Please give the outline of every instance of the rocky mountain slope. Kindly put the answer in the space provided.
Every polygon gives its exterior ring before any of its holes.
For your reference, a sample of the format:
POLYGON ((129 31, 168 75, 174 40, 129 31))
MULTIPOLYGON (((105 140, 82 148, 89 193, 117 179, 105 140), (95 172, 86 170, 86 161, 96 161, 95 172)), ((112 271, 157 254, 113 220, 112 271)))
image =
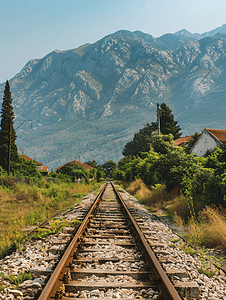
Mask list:
MULTIPOLYGON (((20 72, 10 82, 16 118, 14 127, 17 128, 24 120, 28 120, 17 131, 18 137, 17 141, 20 151, 53 168, 57 167, 67 161, 79 158, 83 161, 96 159, 100 164, 109 159, 120 160, 123 145, 132 138, 133 134, 147 122, 156 121, 156 104, 164 102, 171 108, 182 129, 183 134, 192 134, 207 127, 218 128, 226 128, 226 122, 224 116, 225 104, 226 33, 226 24, 219 30, 213 31, 213 35, 195 36, 183 30, 174 34, 165 34, 159 38, 140 32, 120 31, 107 36, 93 44, 87 44, 75 49, 64 51, 55 50, 41 59, 30 60, 20 72)), ((1 84, 0 91, 3 95, 4 84, 1 84)))

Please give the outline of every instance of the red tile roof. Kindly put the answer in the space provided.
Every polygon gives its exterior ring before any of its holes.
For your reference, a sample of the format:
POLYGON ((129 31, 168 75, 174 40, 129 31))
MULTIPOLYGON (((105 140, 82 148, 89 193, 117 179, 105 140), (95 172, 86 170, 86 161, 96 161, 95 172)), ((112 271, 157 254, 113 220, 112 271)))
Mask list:
POLYGON ((215 129, 205 128, 205 130, 206 130, 216 137, 219 141, 224 142, 226 142, 226 130, 220 129, 215 129))
POLYGON ((174 141, 175 146, 183 146, 188 142, 193 139, 193 135, 190 136, 182 137, 181 137, 175 140, 174 141))
POLYGON ((23 154, 22 153, 22 158, 23 156, 26 160, 31 161, 33 161, 37 163, 38 166, 42 166, 43 164, 34 160, 35 159, 32 159, 29 157, 23 154))
POLYGON ((58 170, 63 167, 67 165, 68 164, 73 163, 77 163, 75 164, 80 165, 86 169, 89 170, 94 169, 92 167, 88 165, 75 160, 70 162, 69 162, 55 169, 56 170, 58 170))

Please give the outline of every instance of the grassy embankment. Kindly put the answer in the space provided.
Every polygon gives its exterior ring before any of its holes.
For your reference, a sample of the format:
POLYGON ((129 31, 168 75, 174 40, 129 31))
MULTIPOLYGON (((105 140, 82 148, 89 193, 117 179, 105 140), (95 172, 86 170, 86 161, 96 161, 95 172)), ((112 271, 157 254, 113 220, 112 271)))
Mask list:
POLYGON ((9 184, 8 186, 4 185, 0 185, 0 258, 7 254, 9 250, 12 250, 16 248, 20 249, 22 244, 27 238, 26 232, 21 230, 27 226, 36 225, 55 213, 71 205, 78 203, 82 197, 100 186, 99 184, 93 184, 85 185, 87 184, 68 183, 62 182, 57 184, 53 183, 48 183, 44 180, 40 180, 36 183, 31 185, 23 184, 9 184))
POLYGON ((203 209, 199 203, 194 203, 194 208, 195 214, 191 214, 191 210, 189 207, 189 200, 184 196, 178 195, 178 191, 174 191, 171 193, 166 193, 164 186, 158 185, 150 190, 140 179, 138 179, 128 185, 124 184, 125 188, 139 200, 143 204, 147 206, 150 211, 155 212, 162 210, 174 221, 176 225, 180 226, 182 231, 185 225, 187 229, 186 232, 183 236, 186 240, 195 246, 198 246, 212 248, 217 248, 226 250, 226 221, 225 212, 221 208, 206 206, 203 209))

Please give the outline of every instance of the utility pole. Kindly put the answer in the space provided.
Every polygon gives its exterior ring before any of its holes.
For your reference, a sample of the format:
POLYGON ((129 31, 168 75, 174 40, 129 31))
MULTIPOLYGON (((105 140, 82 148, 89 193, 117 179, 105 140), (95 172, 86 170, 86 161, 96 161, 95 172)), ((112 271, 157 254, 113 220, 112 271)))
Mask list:
POLYGON ((160 120, 161 112, 159 108, 159 104, 157 102, 157 116, 158 130, 158 134, 159 136, 161 131, 160 130, 160 120))
POLYGON ((11 152, 11 118, 9 121, 9 137, 8 152, 8 177, 10 177, 10 166, 11 152))

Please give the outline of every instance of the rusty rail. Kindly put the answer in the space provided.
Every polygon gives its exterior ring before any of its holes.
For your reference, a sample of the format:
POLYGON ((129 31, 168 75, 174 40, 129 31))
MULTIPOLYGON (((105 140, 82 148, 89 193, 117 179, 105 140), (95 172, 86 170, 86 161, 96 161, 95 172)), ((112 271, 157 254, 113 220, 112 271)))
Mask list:
MULTIPOLYGON (((63 280, 64 274, 66 273, 73 258, 73 255, 77 248, 80 241, 80 238, 87 226, 91 216, 99 202, 100 199, 106 187, 107 182, 96 198, 85 218, 79 228, 61 259, 46 285, 40 296, 38 300, 48 300, 56 297, 56 293, 60 286, 63 280)), ((111 184, 114 190, 119 201, 127 215, 128 218, 133 227, 140 242, 140 246, 144 256, 148 264, 153 270, 156 277, 156 283, 163 295, 165 300, 182 300, 165 273, 156 257, 151 249, 139 227, 129 211, 126 205, 120 195, 117 191, 112 182, 111 184)))
POLYGON ((121 196, 116 189, 112 182, 111 183, 112 187, 116 194, 118 199, 127 215, 132 226, 140 240, 140 246, 147 262, 150 268, 151 267, 152 268, 155 275, 157 279, 157 284, 164 297, 164 299, 169 300, 181 300, 181 298, 171 282, 163 269, 151 248, 147 242, 137 223, 129 211, 124 201, 121 196))
POLYGON ((66 273, 73 258, 73 255, 77 247, 80 238, 87 226, 91 216, 95 209, 106 187, 107 183, 106 183, 94 201, 90 209, 79 228, 62 257, 59 262, 57 266, 46 285, 41 294, 38 300, 46 300, 52 298, 54 298, 57 291, 60 286, 63 279, 64 274, 66 273))

